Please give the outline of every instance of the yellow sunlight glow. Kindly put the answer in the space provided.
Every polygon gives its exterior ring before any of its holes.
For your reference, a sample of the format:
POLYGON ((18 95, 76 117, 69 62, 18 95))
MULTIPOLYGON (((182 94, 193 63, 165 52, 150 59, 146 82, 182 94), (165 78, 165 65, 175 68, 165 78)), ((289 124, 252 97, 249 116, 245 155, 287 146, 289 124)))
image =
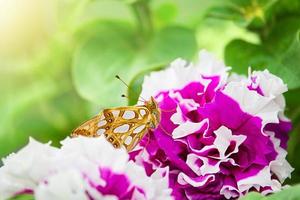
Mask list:
POLYGON ((0 55, 20 53, 24 54, 27 51, 35 46, 40 42, 44 40, 49 33, 49 29, 50 29, 53 22, 53 6, 52 6, 54 1, 44 0, 0 0, 0 55))

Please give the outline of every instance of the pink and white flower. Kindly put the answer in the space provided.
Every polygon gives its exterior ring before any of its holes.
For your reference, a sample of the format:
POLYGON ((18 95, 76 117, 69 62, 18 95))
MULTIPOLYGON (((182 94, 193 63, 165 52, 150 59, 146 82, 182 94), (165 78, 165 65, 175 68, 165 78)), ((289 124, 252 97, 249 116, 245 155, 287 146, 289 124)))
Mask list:
POLYGON ((53 147, 48 144, 43 144, 31 139, 28 145, 15 154, 12 154, 3 160, 4 166, 0 168, 0 199, 6 199, 19 194, 33 194, 36 200, 41 200, 64 199, 81 200, 86 199, 90 200, 103 199, 152 199, 158 200, 173 199, 170 195, 171 191, 168 188, 168 182, 167 169, 162 169, 154 173, 149 178, 146 174, 144 169, 131 161, 128 161, 129 157, 125 149, 115 149, 103 138, 90 138, 81 137, 72 139, 68 138, 62 141, 62 148, 53 147))
POLYGON ((249 78, 228 74, 230 69, 212 55, 205 51, 201 51, 199 55, 200 59, 199 63, 192 63, 179 59, 175 60, 167 69, 159 72, 154 72, 145 77, 141 96, 148 100, 152 95, 157 100, 162 111, 160 124, 158 128, 149 134, 131 154, 131 159, 145 168, 148 176, 163 168, 169 167, 170 186, 173 190, 172 195, 178 200, 187 199, 191 200, 208 199, 232 199, 240 197, 250 191, 256 191, 266 194, 280 190, 285 179, 290 176, 293 169, 286 160, 286 152, 288 133, 291 129, 291 123, 284 115, 285 102, 283 94, 288 89, 281 79, 266 71, 255 71, 249 74, 249 78))
POLYGON ((53 147, 49 144, 42 144, 32 139, 27 146, 3 160, 4 165, 0 169, 0 200, 9 198, 21 194, 32 193, 37 200, 64 199, 96 199, 145 199, 166 200, 175 198, 176 200, 227 199, 236 199, 251 191, 256 191, 266 194, 281 190, 285 179, 289 177, 293 169, 286 160, 288 133, 291 129, 291 124, 288 118, 284 116, 285 102, 283 93, 287 91, 287 87, 280 78, 267 71, 254 71, 247 77, 234 74, 229 75, 230 68, 206 51, 201 51, 199 63, 190 63, 181 59, 177 59, 165 70, 158 72, 154 72, 145 77, 141 96, 148 100, 152 95, 157 101, 162 111, 161 122, 155 131, 149 133, 135 150, 130 153, 130 159, 125 149, 115 149, 103 138, 68 138, 63 141, 61 148, 53 147))

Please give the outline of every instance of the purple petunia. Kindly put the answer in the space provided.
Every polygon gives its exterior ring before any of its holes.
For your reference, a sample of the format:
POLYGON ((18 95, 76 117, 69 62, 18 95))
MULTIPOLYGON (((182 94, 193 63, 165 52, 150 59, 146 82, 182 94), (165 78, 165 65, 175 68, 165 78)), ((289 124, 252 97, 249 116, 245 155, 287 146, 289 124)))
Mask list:
POLYGON ((178 59, 172 63, 169 68, 159 72, 154 72, 145 77, 141 96, 148 100, 152 95, 157 101, 161 109, 161 122, 155 131, 149 133, 131 154, 133 160, 144 167, 149 176, 162 168, 169 167, 169 183, 172 190, 172 195, 178 200, 187 199, 191 200, 210 199, 233 199, 244 195, 250 191, 257 191, 266 194, 281 190, 283 182, 291 173, 293 169, 286 160, 286 152, 288 133, 291 129, 291 122, 284 116, 285 102, 283 94, 288 89, 281 79, 266 71, 257 71, 250 73, 248 78, 234 74, 228 75, 230 68, 225 66, 223 62, 217 60, 210 54, 205 51, 200 51, 200 62, 194 64, 178 59))

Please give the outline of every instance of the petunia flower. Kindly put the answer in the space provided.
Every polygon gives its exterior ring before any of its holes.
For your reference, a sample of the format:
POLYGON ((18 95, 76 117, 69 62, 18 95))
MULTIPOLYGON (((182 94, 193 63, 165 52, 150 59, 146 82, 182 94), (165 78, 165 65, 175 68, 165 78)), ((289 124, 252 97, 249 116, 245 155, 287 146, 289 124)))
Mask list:
POLYGON ((48 144, 43 144, 31 139, 28 145, 15 154, 12 154, 3 160, 4 165, 0 169, 0 199, 5 199, 22 194, 33 194, 36 200, 46 200, 59 199, 63 200, 70 199, 75 200, 118 199, 122 200, 133 199, 159 199, 163 200, 168 199, 173 199, 170 195, 171 191, 168 188, 168 182, 167 169, 163 169, 154 173, 149 178, 146 174, 144 169, 131 161, 128 161, 129 157, 125 149, 116 149, 102 137, 98 138, 90 138, 81 137, 72 139, 68 138, 62 141, 62 148, 53 147, 48 144))
POLYGON ((169 167, 169 178, 172 194, 177 200, 226 199, 235 199, 251 191, 256 191, 266 194, 281 190, 284 180, 291 175, 293 169, 286 160, 286 150, 288 133, 291 129, 291 123, 284 115, 285 101, 282 94, 287 91, 287 87, 282 80, 266 70, 250 72, 248 78, 234 74, 229 76, 230 68, 206 51, 201 51, 199 55, 200 60, 196 63, 190 63, 182 59, 178 59, 171 63, 169 67, 162 71, 152 73, 145 77, 141 96, 148 100, 152 95, 157 101, 161 109, 161 122, 156 130, 148 134, 131 154, 131 159, 145 168, 148 176, 165 167, 169 167))

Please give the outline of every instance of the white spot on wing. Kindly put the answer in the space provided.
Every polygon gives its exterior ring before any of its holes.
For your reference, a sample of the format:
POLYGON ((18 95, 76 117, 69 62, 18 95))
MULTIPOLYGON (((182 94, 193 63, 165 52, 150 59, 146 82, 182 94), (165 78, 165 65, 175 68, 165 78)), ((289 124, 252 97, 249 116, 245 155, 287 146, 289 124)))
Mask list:
POLYGON ((124 133, 128 132, 128 131, 130 127, 128 124, 123 124, 125 125, 122 125, 114 129, 114 133, 124 133))
POLYGON ((101 114, 100 119, 101 120, 105 119, 105 118, 104 114, 101 114))
POLYGON ((133 130, 133 133, 140 133, 145 127, 145 125, 140 125, 142 126, 139 126, 133 130))
POLYGON ((105 131, 105 129, 98 129, 97 131, 97 135, 102 135, 105 131))
POLYGON ((113 110, 112 113, 115 118, 118 117, 118 116, 120 112, 119 110, 113 110))
POLYGON ((99 120, 98 127, 100 127, 106 124, 108 122, 105 120, 101 120, 100 122, 99 120))
POLYGON ((135 112, 131 110, 126 110, 123 115, 122 118, 127 119, 133 119, 135 116, 135 112))
POLYGON ((146 113, 145 109, 140 109, 140 111, 139 111, 141 116, 144 116, 146 113))
POLYGON ((131 142, 132 141, 132 137, 130 136, 129 136, 125 139, 124 143, 127 145, 129 145, 131 142))

